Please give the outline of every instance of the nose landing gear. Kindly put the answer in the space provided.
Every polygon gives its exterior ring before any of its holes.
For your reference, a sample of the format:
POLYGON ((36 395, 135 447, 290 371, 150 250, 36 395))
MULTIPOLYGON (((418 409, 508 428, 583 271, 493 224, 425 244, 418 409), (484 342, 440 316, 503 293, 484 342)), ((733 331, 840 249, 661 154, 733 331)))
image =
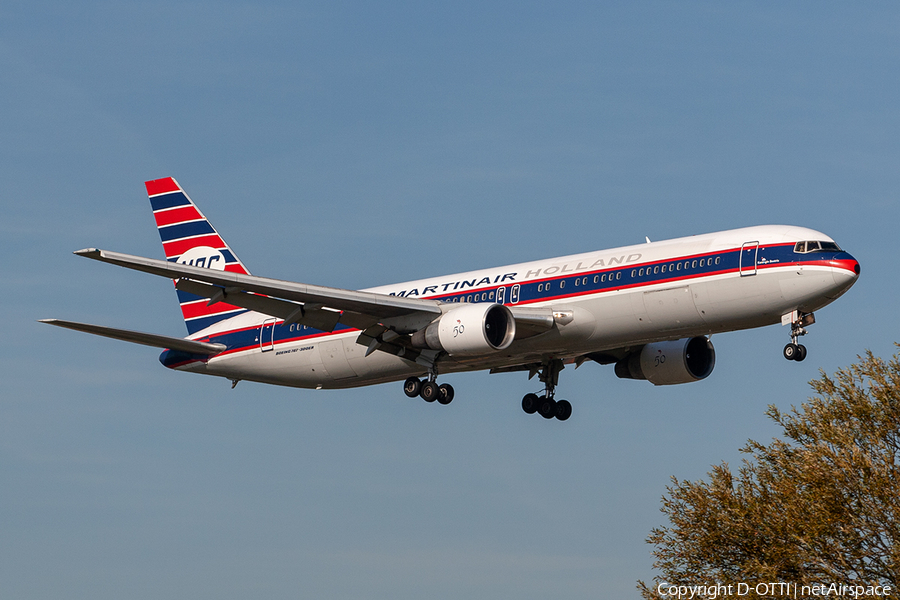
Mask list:
POLYGON ((536 372, 539 376, 539 380, 545 384, 544 395, 540 396, 533 393, 526 394, 522 401, 522 408, 528 414, 538 413, 546 419, 556 418, 561 421, 567 420, 572 415, 572 405, 566 400, 555 400, 555 388, 558 384, 559 373, 564 367, 561 359, 548 359, 536 372))
POLYGON ((805 327, 815 323, 815 317, 813 313, 801 313, 798 311, 794 311, 782 317, 782 324, 790 323, 791 327, 791 342, 786 345, 783 350, 783 356, 788 360, 793 360, 799 362, 803 361, 807 356, 807 348, 803 345, 798 343, 799 336, 804 336, 808 333, 805 327))

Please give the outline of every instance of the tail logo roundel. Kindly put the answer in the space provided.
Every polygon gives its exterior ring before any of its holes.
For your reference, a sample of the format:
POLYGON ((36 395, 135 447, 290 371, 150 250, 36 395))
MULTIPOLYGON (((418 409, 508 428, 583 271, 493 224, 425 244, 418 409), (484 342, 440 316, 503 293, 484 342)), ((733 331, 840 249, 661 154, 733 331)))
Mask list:
POLYGON ((225 271, 226 260, 224 255, 219 250, 209 246, 197 246, 187 251, 180 256, 177 261, 178 263, 193 266, 209 268, 214 270, 225 271))

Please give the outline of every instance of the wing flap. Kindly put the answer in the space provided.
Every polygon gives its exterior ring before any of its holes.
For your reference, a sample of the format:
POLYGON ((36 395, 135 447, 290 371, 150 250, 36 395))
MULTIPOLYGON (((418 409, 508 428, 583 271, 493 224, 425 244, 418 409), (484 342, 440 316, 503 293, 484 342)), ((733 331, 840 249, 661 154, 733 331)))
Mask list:
POLYGON ((167 349, 178 350, 195 354, 211 356, 223 352, 227 347, 223 344, 202 342, 180 338, 114 328, 104 326, 81 323, 55 319, 44 319, 39 322, 87 333, 149 346, 167 349))

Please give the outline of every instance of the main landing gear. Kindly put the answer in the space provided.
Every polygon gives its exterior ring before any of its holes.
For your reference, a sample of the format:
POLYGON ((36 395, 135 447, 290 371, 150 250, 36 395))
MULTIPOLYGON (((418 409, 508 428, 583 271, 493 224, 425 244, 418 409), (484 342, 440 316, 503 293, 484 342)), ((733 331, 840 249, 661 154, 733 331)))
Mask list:
POLYGON ((449 384, 436 384, 436 374, 429 374, 428 378, 424 380, 414 377, 409 377, 404 383, 404 393, 411 398, 418 396, 430 403, 436 400, 440 404, 447 405, 453 400, 454 394, 453 387, 449 384))
POLYGON ((805 327, 815 323, 815 317, 813 313, 806 314, 795 312, 789 316, 791 328, 791 342, 786 345, 783 350, 783 355, 786 359, 801 362, 807 357, 807 349, 803 344, 798 344, 798 340, 800 336, 804 336, 808 333, 805 327))
POLYGON ((545 393, 541 396, 531 393, 524 395, 522 402, 522 408, 528 414, 538 413, 546 419, 556 418, 561 421, 567 420, 572 415, 572 405, 566 400, 555 400, 555 388, 558 384, 559 372, 565 367, 560 359, 550 359, 544 363, 538 372, 540 381, 545 384, 545 393))

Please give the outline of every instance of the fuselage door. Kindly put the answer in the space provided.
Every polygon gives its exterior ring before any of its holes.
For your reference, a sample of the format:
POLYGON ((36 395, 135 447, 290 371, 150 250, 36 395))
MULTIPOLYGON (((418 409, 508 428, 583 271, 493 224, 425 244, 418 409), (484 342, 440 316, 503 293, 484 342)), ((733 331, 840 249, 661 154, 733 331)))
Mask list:
POLYGON ((504 304, 505 298, 505 287, 499 287, 496 292, 496 302, 499 304, 504 304))
POLYGON ((260 349, 263 352, 271 351, 274 347, 274 332, 277 319, 272 318, 265 320, 260 329, 259 336, 260 349))
POLYGON ((759 241, 754 241, 752 242, 745 242, 742 246, 740 257, 739 270, 741 276, 746 276, 755 275, 757 271, 757 264, 759 241))

